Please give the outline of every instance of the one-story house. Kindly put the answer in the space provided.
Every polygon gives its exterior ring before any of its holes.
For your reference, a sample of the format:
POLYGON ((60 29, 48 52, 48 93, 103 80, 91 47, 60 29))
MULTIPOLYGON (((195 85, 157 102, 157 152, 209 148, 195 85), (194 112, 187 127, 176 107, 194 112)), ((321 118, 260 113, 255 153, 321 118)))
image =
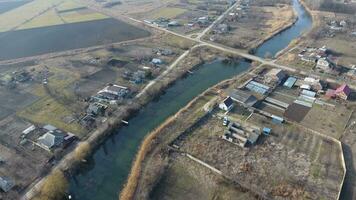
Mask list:
POLYGON ((227 97, 219 104, 219 108, 226 111, 230 111, 233 107, 233 102, 232 98, 228 96, 229 97, 227 97))
POLYGON ((37 143, 43 148, 49 151, 54 148, 62 145, 66 136, 66 134, 61 131, 57 129, 58 130, 50 131, 49 131, 40 137, 38 138, 37 143))

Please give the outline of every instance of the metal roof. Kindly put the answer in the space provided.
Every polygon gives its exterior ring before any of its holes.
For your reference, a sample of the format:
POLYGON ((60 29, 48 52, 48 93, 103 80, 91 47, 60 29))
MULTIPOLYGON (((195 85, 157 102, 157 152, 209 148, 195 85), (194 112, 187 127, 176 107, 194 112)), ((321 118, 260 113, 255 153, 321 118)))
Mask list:
POLYGON ((255 81, 250 81, 246 86, 246 88, 250 90, 263 95, 267 93, 270 88, 271 87, 262 84, 255 81))
POLYGON ((293 87, 297 80, 297 78, 293 77, 289 77, 285 82, 283 85, 286 87, 291 88, 293 87))

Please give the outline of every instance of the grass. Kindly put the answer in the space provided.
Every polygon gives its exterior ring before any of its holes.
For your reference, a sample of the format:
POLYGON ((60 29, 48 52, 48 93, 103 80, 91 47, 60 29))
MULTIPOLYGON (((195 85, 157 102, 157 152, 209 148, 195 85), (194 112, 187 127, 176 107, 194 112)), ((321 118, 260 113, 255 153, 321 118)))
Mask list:
POLYGON ((109 18, 108 16, 99 13, 93 12, 83 13, 83 14, 76 11, 72 11, 74 12, 68 12, 61 14, 61 16, 66 23, 73 23, 89 21, 99 20, 109 18))
POLYGON ((72 111, 68 109, 66 105, 59 103, 52 98, 48 97, 44 97, 30 106, 21 111, 17 113, 18 116, 26 119, 30 121, 35 123, 46 124, 51 124, 59 128, 77 135, 79 138, 85 132, 81 125, 75 122, 69 124, 64 121, 63 118, 73 115, 72 111))
MULTIPOLYGON (((52 0, 46 3, 47 7, 43 7, 45 5, 37 6, 37 4, 33 5, 28 8, 16 9, 11 13, 7 15, 0 15, 0 24, 2 24, 0 31, 6 31, 17 26, 20 26, 15 29, 20 30, 34 28, 44 27, 57 25, 69 23, 73 23, 90 21, 103 19, 108 18, 108 16, 89 10, 83 10, 77 11, 75 10, 67 12, 57 12, 60 11, 69 10, 77 8, 84 8, 80 5, 71 0, 67 0, 62 3, 58 0, 52 0), (54 5, 55 2, 57 10, 53 8, 47 10, 46 12, 42 13, 41 12, 54 5), (9 20, 9 18, 16 18, 10 20, 8 26, 5 20, 9 20), (24 12, 32 13, 32 15, 29 14, 25 15, 20 13, 24 12), (32 8, 36 6, 38 7, 38 9, 32 8), (49 4, 49 2, 53 2, 53 4, 49 4), (1 22, 4 20, 4 23, 1 22)), ((41 0, 37 0, 36 2, 41 0)))
POLYGON ((182 14, 187 11, 186 9, 178 8, 169 7, 165 7, 154 11, 149 17, 149 18, 156 19, 161 17, 165 18, 169 18, 171 19, 175 18, 179 15, 182 14))
POLYGON ((58 6, 57 7, 58 11, 63 11, 75 9, 82 8, 86 7, 81 5, 80 5, 74 1, 72 0, 67 0, 65 1, 61 4, 58 6))
POLYGON ((80 138, 85 132, 84 128, 79 124, 75 122, 68 124, 63 120, 65 117, 72 116, 74 112, 78 110, 78 109, 72 105, 76 105, 76 97, 73 92, 70 91, 66 88, 76 80, 79 78, 77 75, 66 70, 58 68, 50 68, 50 72, 54 74, 53 76, 49 77, 49 81, 46 89, 43 85, 37 85, 34 90, 30 92, 40 97, 40 99, 31 105, 22 110, 16 113, 18 116, 26 119, 30 121, 35 123, 46 124, 51 124, 57 127, 66 131, 71 132, 75 134, 80 138))
POLYGON ((17 30, 35 28, 44 27, 48 26, 59 25, 64 23, 61 19, 57 14, 54 9, 52 9, 47 12, 35 18, 29 22, 24 24, 17 29, 17 30))
POLYGON ((20 25, 39 14, 39 13, 44 11, 56 4, 60 3, 60 0, 35 0, 22 6, 4 13, 0 15, 0 32, 8 31, 20 25))

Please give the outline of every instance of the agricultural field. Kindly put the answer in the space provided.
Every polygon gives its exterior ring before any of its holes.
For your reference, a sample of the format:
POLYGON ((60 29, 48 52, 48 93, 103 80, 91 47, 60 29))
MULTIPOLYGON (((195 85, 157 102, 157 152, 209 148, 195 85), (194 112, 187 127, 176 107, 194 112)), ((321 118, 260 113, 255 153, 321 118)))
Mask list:
POLYGON ((3 32, 11 30, 19 30, 35 28, 65 24, 72 23, 84 22, 103 19, 109 18, 108 16, 92 11, 73 0, 51 0, 49 1, 35 0, 31 2, 18 7, 11 10, 0 15, 0 22, 2 25, 0 29, 0 32, 3 32))
POLYGON ((307 131, 293 126, 277 126, 267 121, 262 117, 258 115, 253 115, 250 119, 245 122, 259 126, 263 125, 272 128, 273 134, 267 137, 260 138, 259 142, 254 146, 243 149, 219 138, 224 133, 224 127, 222 121, 213 117, 208 120, 189 134, 189 136, 181 142, 180 150, 188 153, 210 165, 220 170, 225 176, 262 196, 266 196, 272 198, 313 198, 322 197, 335 199, 340 191, 341 183, 345 172, 342 166, 341 153, 341 149, 338 143, 307 131))
POLYGON ((1 14, 0 17, 0 25, 1 23, 0 32, 2 32, 12 30, 13 30, 25 23, 44 13, 49 10, 56 5, 60 4, 62 0, 35 0, 31 2, 17 8, 1 14))
POLYGON ((156 19, 161 18, 165 18, 174 19, 178 16, 182 14, 188 10, 182 8, 168 7, 164 7, 166 8, 161 8, 157 10, 152 11, 150 14, 148 14, 147 18, 155 20, 156 19))
POLYGON ((72 0, 65 0, 65 1, 52 8, 47 11, 23 24, 16 29, 17 30, 27 29, 32 28, 37 28, 56 25, 74 23, 91 21, 105 19, 109 18, 108 16, 92 11, 87 8, 80 5, 72 0))

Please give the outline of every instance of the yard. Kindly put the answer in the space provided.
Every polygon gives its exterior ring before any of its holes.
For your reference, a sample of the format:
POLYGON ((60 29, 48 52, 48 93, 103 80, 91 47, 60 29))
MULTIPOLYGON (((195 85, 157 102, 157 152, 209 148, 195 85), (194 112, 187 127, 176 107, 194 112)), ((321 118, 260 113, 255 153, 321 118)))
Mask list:
POLYGON ((274 125, 264 118, 258 115, 253 115, 247 122, 259 126, 271 127, 273 131, 272 135, 260 138, 259 142, 254 146, 244 149, 220 139, 219 136, 223 135, 224 127, 221 121, 213 117, 197 128, 182 142, 181 151, 187 152, 222 171, 224 175, 261 195, 268 194, 267 197, 276 198, 303 198, 307 197, 311 198, 324 197, 330 199, 335 199, 338 194, 344 173, 340 157, 341 151, 339 144, 292 125, 274 125))
POLYGON ((213 173, 207 169, 184 156, 178 154, 174 154, 172 160, 160 181, 154 189, 151 195, 152 199, 157 200, 177 199, 178 200, 194 199, 199 200, 214 199, 237 200, 250 200, 255 199, 251 193, 236 186, 227 180, 213 173))

